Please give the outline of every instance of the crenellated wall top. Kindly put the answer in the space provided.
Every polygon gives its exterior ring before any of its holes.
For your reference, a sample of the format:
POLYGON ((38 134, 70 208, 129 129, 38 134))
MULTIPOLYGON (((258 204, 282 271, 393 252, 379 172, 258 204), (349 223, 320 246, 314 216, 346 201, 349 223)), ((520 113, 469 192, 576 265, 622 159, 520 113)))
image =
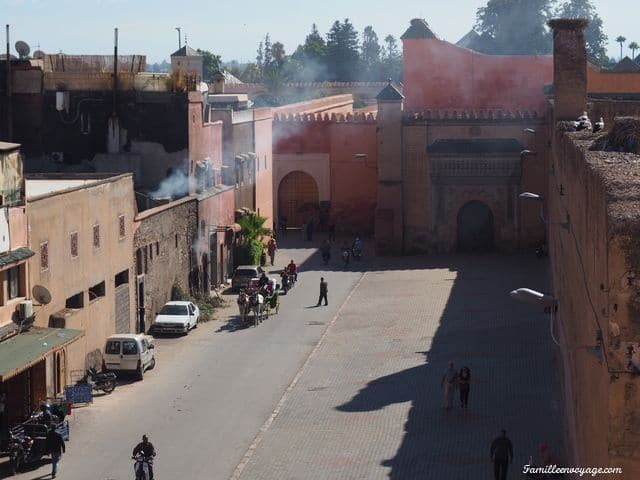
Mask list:
POLYGON ((540 121, 544 119, 535 111, 513 111, 496 109, 494 110, 429 110, 417 112, 413 111, 405 112, 404 119, 405 123, 420 123, 424 122, 435 123, 439 123, 456 122, 461 123, 476 122, 480 123, 487 122, 507 122, 540 121))
POLYGON ((273 120, 275 122, 287 122, 310 123, 376 123, 377 119, 377 115, 371 112, 365 113, 359 113, 349 113, 345 114, 341 113, 320 113, 298 114, 280 114, 274 113, 273 120))

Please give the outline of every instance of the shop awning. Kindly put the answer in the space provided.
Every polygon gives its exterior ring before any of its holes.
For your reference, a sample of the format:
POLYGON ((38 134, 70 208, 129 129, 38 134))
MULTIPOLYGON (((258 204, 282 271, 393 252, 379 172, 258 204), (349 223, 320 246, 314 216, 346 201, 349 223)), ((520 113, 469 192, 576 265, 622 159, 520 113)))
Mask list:
POLYGON ((63 348, 72 343, 85 334, 80 330, 53 328, 39 328, 33 327, 29 331, 18 334, 0 343, 0 382, 5 381, 27 369, 44 359, 48 355, 63 348))

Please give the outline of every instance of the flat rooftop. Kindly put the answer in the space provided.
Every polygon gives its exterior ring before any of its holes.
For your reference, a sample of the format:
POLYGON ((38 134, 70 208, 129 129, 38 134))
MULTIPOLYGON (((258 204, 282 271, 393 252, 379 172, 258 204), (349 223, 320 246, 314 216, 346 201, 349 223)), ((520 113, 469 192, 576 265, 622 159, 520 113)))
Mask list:
POLYGON ((103 174, 97 173, 90 176, 79 174, 75 176, 62 176, 54 174, 31 174, 25 180, 26 200, 30 200, 50 195, 84 188, 116 180, 125 176, 131 176, 131 173, 121 174, 103 174))

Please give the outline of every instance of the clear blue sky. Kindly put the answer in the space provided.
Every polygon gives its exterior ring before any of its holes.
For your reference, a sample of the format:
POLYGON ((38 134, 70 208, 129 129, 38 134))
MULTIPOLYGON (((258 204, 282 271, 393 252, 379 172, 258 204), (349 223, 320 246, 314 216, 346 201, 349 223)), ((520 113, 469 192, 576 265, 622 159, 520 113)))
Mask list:
MULTIPOLYGON (((416 17, 425 18, 436 35, 445 40, 455 42, 470 30, 474 23, 477 8, 486 4, 486 0, 323 0, 314 3, 304 0, 242 0, 238 1, 210 0, 0 0, 0 23, 11 25, 11 49, 17 40, 22 40, 49 53, 108 54, 113 53, 113 27, 120 28, 120 52, 124 54, 146 54, 149 63, 167 59, 178 46, 176 27, 182 27, 190 46, 210 50, 222 56, 223 60, 253 61, 258 43, 269 32, 273 41, 281 41, 289 54, 303 41, 312 23, 316 23, 321 33, 325 34, 336 19, 349 18, 359 31, 371 24, 381 39, 390 34, 399 37, 408 27, 410 19, 416 17)), ((640 0, 593 0, 604 23, 605 32, 609 37, 609 55, 618 58, 620 49, 614 39, 619 35, 640 43, 638 23, 640 0)), ((2 49, 4 54, 5 39, 3 34, 2 49)))

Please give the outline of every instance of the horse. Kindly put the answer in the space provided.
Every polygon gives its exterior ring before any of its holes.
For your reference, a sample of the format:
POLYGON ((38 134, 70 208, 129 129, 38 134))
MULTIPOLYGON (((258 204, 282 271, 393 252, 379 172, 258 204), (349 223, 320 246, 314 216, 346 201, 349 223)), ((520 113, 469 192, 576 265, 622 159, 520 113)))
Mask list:
POLYGON ((249 296, 249 302, 250 310, 253 312, 254 326, 257 326, 262 320, 263 311, 264 297, 257 291, 253 291, 249 296))
POLYGON ((244 291, 240 291, 237 301, 241 322, 244 324, 247 316, 251 309, 250 298, 248 294, 244 291))

